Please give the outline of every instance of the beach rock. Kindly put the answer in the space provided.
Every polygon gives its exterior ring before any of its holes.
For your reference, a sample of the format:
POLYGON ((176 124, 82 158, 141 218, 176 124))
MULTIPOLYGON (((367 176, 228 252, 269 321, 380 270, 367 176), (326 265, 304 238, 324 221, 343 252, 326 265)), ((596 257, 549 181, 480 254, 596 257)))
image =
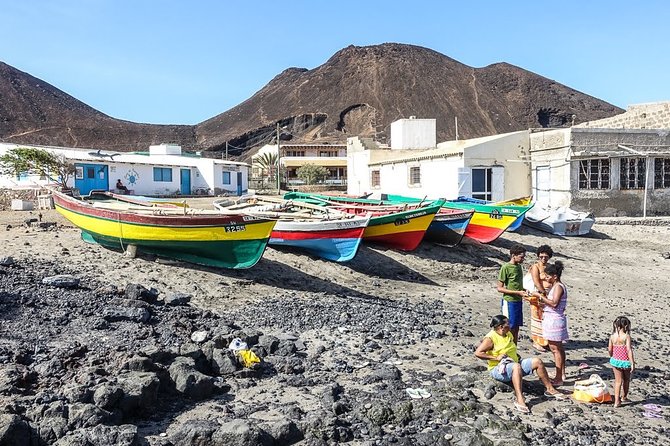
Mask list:
POLYGON ((218 375, 224 376, 233 374, 235 372, 240 368, 237 360, 233 352, 227 349, 214 349, 212 354, 211 365, 212 372, 218 375))
POLYGON ((205 342, 208 338, 209 337, 209 333, 204 330, 200 330, 202 331, 196 331, 191 334, 191 341, 198 344, 205 342))
POLYGON ((75 429, 95 426, 99 424, 113 424, 120 421, 120 414, 116 414, 104 410, 92 404, 82 403, 73 403, 68 406, 68 429, 75 429))
POLYGON ((294 421, 284 419, 282 420, 276 421, 269 423, 265 423, 261 425, 261 428, 267 432, 274 440, 274 444, 281 445, 290 445, 298 442, 304 439, 304 436, 294 421))
POLYGON ((34 428, 40 440, 46 444, 53 444, 59 439, 65 436, 70 429, 68 420, 64 417, 47 417, 40 420, 34 424, 34 428))
POLYGON ((12 256, 4 256, 4 257, 0 257, 0 266, 10 266, 14 264, 15 262, 12 256))
POLYGON ((169 366, 169 376, 178 392, 193 400, 202 400, 212 395, 216 388, 214 378, 204 374, 195 369, 195 362, 192 358, 179 357, 169 366))
POLYGON ((274 439, 265 431, 252 421, 248 420, 236 419, 228 422, 222 423, 212 436, 215 445, 238 446, 271 446, 275 444, 274 439))
POLYGON ((189 420, 177 426, 179 427, 169 436, 170 443, 174 446, 191 446, 195 445, 202 446, 217 446, 218 444, 213 441, 212 437, 214 433, 220 427, 219 423, 211 420, 189 420))
POLYGON ((115 385, 105 383, 96 388, 93 394, 93 400, 94 404, 103 409, 108 410, 115 408, 123 396, 124 392, 121 388, 115 385))
POLYGON ((17 415, 13 414, 0 414, 0 445, 15 446, 32 446, 33 444, 31 430, 28 424, 17 415))
POLYGON ((151 313, 145 308, 137 307, 133 308, 123 307, 108 307, 104 309, 102 314, 104 319, 109 322, 129 321, 143 323, 147 322, 151 318, 151 313))
POLYGON ((128 372, 119 375, 117 378, 117 385, 122 389, 123 394, 118 402, 117 407, 122 411, 124 418, 151 413, 151 412, 157 401, 159 387, 161 382, 155 372, 128 372))
POLYGON ((42 283, 46 285, 61 288, 67 288, 69 289, 79 287, 80 279, 68 274, 61 274, 63 275, 58 275, 46 277, 42 279, 42 283))
POLYGON ((280 341, 277 337, 269 335, 260 335, 258 341, 258 346, 263 347, 268 354, 272 354, 276 352, 280 345, 280 341))
POLYGON ((368 375, 363 378, 363 384, 370 384, 378 382, 385 382, 396 381, 400 380, 401 376, 400 370, 396 367, 392 365, 382 364, 376 368, 368 375))
POLYGON ((139 442, 137 433, 138 429, 133 425, 126 424, 126 425, 113 426, 99 425, 89 428, 75 430, 55 443, 54 446, 138 446, 139 442))
POLYGON ((138 284, 128 283, 125 288, 125 294, 126 298, 136 300, 141 300, 150 303, 156 303, 159 293, 155 288, 148 289, 142 285, 138 284))
POLYGON ((165 305, 172 306, 185 306, 191 301, 192 297, 190 294, 180 293, 169 293, 164 296, 163 301, 165 305))

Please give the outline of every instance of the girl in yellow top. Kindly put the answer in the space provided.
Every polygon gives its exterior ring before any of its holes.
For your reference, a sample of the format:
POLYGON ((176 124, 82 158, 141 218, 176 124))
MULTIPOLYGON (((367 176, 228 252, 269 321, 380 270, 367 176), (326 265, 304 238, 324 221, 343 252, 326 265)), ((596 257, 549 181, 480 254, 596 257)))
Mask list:
POLYGON ((515 409, 523 413, 529 413, 522 391, 522 377, 535 372, 546 388, 545 396, 563 399, 564 395, 554 388, 550 381, 545 367, 541 360, 536 357, 523 359, 520 363, 513 335, 510 331, 509 319, 503 315, 493 317, 490 326, 492 330, 485 336, 475 352, 475 356, 488 362, 488 369, 493 378, 502 382, 512 382, 516 398, 515 409))

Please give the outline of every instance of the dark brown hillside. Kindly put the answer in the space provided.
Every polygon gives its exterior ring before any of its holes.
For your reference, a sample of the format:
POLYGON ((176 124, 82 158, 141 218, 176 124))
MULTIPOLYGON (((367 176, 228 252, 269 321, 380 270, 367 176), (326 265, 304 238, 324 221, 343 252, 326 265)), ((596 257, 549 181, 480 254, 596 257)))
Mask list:
POLYGON ((269 139, 277 121, 302 140, 341 140, 352 135, 374 136, 383 141, 388 137, 390 123, 397 119, 412 116, 437 118, 438 141, 453 139, 455 135, 454 116, 458 117, 460 138, 469 138, 535 127, 569 126, 574 113, 576 123, 618 114, 622 109, 517 67, 503 63, 481 68, 472 68, 430 49, 402 44, 384 44, 370 47, 348 47, 335 54, 324 64, 312 70, 292 68, 284 71, 248 100, 230 110, 202 123, 197 126, 198 143, 217 151, 228 139, 233 145, 244 146, 269 139))
POLYGON ((26 73, 0 62, 0 138, 3 142, 59 146, 100 148, 121 151, 146 150, 151 143, 178 141, 187 146, 193 146, 194 130, 193 126, 139 124, 110 117, 92 108, 49 84, 26 73))
POLYGON ((455 135, 454 117, 458 117, 459 138, 471 138, 533 127, 570 126, 574 114, 576 123, 612 116, 623 111, 617 107, 525 70, 505 63, 494 64, 483 68, 473 68, 432 50, 410 45, 391 43, 365 47, 350 46, 336 53, 324 64, 313 69, 289 68, 278 75, 249 99, 223 113, 194 126, 137 124, 112 118, 93 109, 54 87, 0 62, 0 141, 11 142, 100 148, 123 151, 145 149, 152 143, 177 142, 187 149, 202 150, 219 157, 227 142, 231 145, 230 154, 246 158, 258 146, 273 141, 277 122, 286 129, 281 139, 297 141, 343 142, 350 135, 374 136, 383 142, 388 140, 390 123, 397 119, 412 116, 437 119, 438 141, 453 139, 455 135))

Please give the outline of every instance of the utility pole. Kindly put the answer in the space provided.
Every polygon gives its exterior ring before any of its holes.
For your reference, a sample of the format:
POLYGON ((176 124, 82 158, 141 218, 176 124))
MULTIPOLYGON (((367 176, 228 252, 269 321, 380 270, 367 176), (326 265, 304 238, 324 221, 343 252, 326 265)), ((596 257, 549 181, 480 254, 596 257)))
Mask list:
POLYGON ((228 160, 228 141, 226 141, 225 152, 225 159, 228 160))
POLYGON ((280 130, 279 121, 276 125, 277 150, 277 169, 276 173, 277 177, 277 181, 278 195, 281 195, 281 185, 280 168, 281 164, 280 161, 281 156, 280 149, 280 130))
POLYGON ((456 115, 455 118, 455 140, 458 141, 458 120, 456 115))

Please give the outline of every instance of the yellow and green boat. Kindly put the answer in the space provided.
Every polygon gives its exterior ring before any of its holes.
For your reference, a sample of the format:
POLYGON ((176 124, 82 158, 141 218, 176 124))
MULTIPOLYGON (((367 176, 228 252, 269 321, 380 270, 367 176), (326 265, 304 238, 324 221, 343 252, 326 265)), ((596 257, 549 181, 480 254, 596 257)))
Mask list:
POLYGON ((143 205, 125 200, 120 196, 102 192, 79 199, 57 192, 52 192, 56 210, 82 231, 82 240, 124 250, 129 246, 135 246, 137 250, 193 263, 217 267, 238 269, 251 267, 258 262, 266 248, 276 220, 241 214, 221 214, 216 211, 199 210, 176 206, 151 204, 143 205))

